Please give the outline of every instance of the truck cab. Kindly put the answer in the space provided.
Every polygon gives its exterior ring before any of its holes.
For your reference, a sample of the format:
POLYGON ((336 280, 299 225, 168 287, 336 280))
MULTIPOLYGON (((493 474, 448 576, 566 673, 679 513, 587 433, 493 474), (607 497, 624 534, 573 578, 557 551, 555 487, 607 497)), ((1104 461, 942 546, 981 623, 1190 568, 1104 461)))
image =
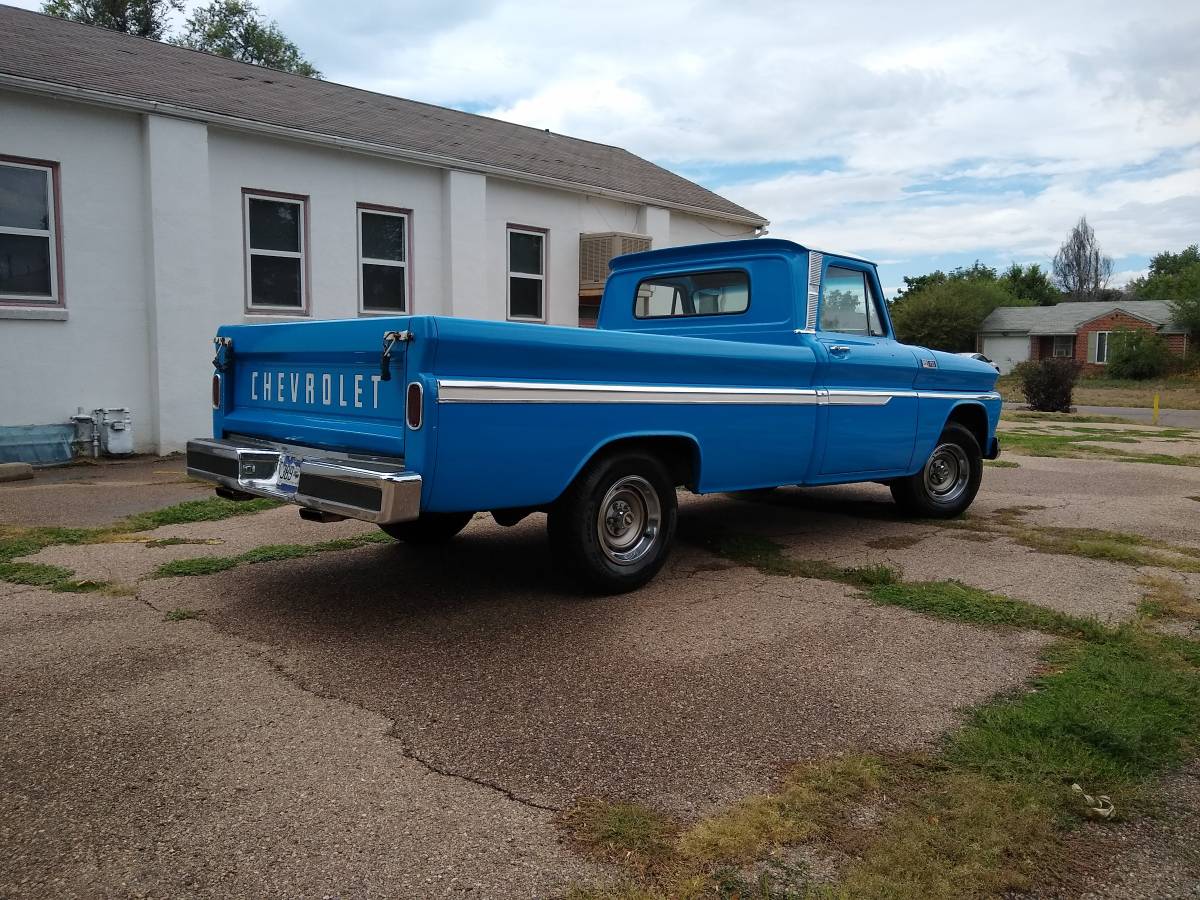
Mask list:
POLYGON ((647 251, 614 259, 595 330, 422 316, 225 327, 217 335, 213 436, 189 443, 189 472, 216 482, 228 496, 275 496, 297 503, 308 517, 350 516, 375 522, 403 541, 448 540, 480 509, 509 524, 532 512, 547 512, 556 555, 601 590, 627 590, 642 584, 662 566, 674 527, 676 486, 700 493, 863 481, 883 481, 906 510, 925 516, 958 515, 973 499, 982 475, 981 459, 998 454, 996 370, 973 359, 902 344, 895 339, 874 264, 772 238, 647 251))

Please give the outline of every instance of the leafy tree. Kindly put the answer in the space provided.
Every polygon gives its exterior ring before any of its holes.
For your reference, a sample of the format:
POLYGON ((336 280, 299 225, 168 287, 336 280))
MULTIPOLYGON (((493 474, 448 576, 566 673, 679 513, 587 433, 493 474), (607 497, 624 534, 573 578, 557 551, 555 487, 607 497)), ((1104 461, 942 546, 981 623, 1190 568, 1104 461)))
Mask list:
POLYGON ((302 75, 319 78, 321 73, 304 58, 297 46, 284 35, 275 22, 265 19, 254 4, 245 0, 213 0, 206 6, 197 8, 186 21, 182 37, 171 39, 173 43, 193 49, 217 54, 228 58, 302 75))
POLYGON ((1127 290, 1138 299, 1166 301, 1170 304, 1175 322, 1200 338, 1200 246, 1194 244, 1177 253, 1166 251, 1152 257, 1148 274, 1129 283, 1127 290))
POLYGON ((85 24, 102 27, 142 37, 160 40, 169 28, 168 17, 172 11, 181 11, 184 6, 183 0, 47 0, 42 7, 42 12, 85 24))
POLYGON ((1112 274, 1113 264, 1112 258, 1104 254, 1096 240, 1094 231, 1087 222, 1085 217, 1081 217, 1053 259, 1053 272, 1057 283, 1067 295, 1065 299, 1073 301, 1087 301, 1096 299, 1099 292, 1105 287, 1112 274))
MULTIPOLYGON (((1165 252, 1153 256, 1147 275, 1130 282, 1126 289, 1139 299, 1170 301, 1200 301, 1200 247, 1194 244, 1177 253, 1165 252)), ((1194 331, 1200 332, 1200 328, 1193 328, 1194 331)))
POLYGON ((958 278, 948 278, 940 282, 928 282, 919 290, 911 291, 892 305, 890 312, 899 339, 904 342, 952 352, 966 352, 974 349, 978 330, 983 320, 995 307, 1030 305, 1028 301, 1019 299, 997 280, 958 278))
POLYGON ((1170 300, 1170 305, 1175 323, 1190 332, 1194 339, 1200 340, 1200 291, 1185 299, 1170 300))
POLYGON ((957 267, 948 274, 940 270, 917 276, 904 276, 904 287, 897 291, 895 300, 899 300, 911 293, 918 292, 928 287, 953 281, 990 282, 995 282, 997 278, 997 270, 976 260, 969 268, 957 267))
POLYGON ((998 279, 1017 298, 1028 302, 1029 305, 1050 306, 1062 301, 1063 296, 1047 273, 1042 270, 1039 264, 1035 263, 1024 266, 1014 262, 998 279))

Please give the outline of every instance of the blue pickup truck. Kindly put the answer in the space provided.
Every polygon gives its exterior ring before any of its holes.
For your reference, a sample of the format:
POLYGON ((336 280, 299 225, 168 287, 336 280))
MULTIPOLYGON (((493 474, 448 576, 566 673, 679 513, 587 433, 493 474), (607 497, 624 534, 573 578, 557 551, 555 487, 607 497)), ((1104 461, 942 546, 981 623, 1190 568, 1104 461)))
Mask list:
POLYGON ((451 540, 477 511, 490 511, 498 523, 511 526, 532 512, 546 511, 552 553, 592 590, 619 593, 645 584, 664 564, 675 532, 677 486, 704 493, 870 481, 887 484, 903 510, 921 517, 951 517, 967 509, 979 489, 983 461, 999 454, 995 431, 1001 408, 994 367, 970 358, 897 343, 873 264, 774 238, 672 248, 625 255, 613 261, 595 330, 419 315, 224 327, 218 332, 212 382, 213 436, 188 442, 188 474, 217 483, 217 492, 229 498, 272 497, 299 504, 301 516, 325 522, 349 517, 372 522, 403 542, 428 543, 451 540))

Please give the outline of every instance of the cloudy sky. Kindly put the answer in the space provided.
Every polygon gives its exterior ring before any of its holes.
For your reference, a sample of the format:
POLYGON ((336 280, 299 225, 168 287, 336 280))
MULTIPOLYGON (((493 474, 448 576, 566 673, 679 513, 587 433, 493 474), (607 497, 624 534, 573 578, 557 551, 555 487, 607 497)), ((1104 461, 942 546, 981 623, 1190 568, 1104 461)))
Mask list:
POLYGON ((619 145, 688 176, 771 219, 771 235, 876 259, 889 290, 905 275, 970 263, 1048 262, 1073 222, 1085 214, 1116 263, 1118 284, 1145 267, 1149 254, 1200 240, 1200 3, 1045 0, 1038 2, 802 3, 771 0, 548 2, 537 0, 360 0, 260 0, 260 7, 291 36, 328 79, 619 145))

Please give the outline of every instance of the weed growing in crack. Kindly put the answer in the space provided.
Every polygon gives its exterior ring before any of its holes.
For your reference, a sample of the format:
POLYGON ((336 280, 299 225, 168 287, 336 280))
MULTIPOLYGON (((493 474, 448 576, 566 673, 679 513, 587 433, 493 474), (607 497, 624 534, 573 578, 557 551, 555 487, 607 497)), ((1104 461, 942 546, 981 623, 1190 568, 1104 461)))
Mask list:
POLYGON ((203 614, 203 610, 196 610, 179 607, 171 610, 165 613, 163 621, 176 622, 200 618, 203 614))

